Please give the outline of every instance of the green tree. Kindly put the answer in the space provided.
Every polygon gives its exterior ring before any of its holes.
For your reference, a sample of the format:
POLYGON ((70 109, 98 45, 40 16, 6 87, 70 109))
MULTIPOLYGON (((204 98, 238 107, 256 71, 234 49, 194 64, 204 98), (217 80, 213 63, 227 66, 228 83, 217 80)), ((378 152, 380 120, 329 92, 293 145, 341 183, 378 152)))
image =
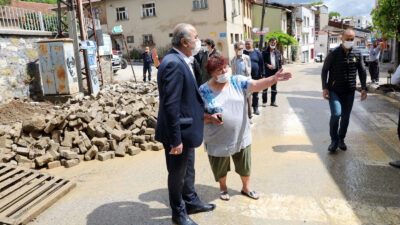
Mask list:
POLYGON ((9 5, 11 2, 11 0, 0 0, 0 5, 2 6, 9 5))
POLYGON ((266 35, 265 37, 265 41, 268 42, 271 38, 275 38, 277 41, 278 48, 282 51, 286 48, 287 54, 289 57, 290 58, 289 50, 288 46, 297 46, 298 44, 298 43, 295 38, 294 38, 288 34, 285 33, 280 30, 277 30, 266 35))
POLYGON ((400 48, 398 47, 400 43, 400 0, 379 0, 378 5, 376 8, 372 10, 372 19, 374 26, 374 30, 379 30, 385 39, 391 39, 397 37, 398 44, 397 47, 398 54, 395 60, 397 65, 399 64, 400 52, 400 48))
POLYGON ((335 11, 329 13, 329 19, 332 19, 334 16, 339 17, 341 16, 339 12, 333 12, 335 11))
POLYGON ((311 3, 312 6, 319 5, 321 5, 325 3, 322 1, 318 1, 316 2, 311 3))

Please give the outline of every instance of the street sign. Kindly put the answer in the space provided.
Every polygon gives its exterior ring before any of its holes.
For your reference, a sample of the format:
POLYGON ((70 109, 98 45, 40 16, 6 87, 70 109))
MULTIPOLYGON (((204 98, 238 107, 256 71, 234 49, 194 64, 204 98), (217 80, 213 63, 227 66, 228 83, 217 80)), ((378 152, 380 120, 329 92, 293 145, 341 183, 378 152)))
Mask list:
POLYGON ((217 32, 210 32, 210 36, 212 37, 216 37, 217 36, 217 32))
POLYGON ((112 32, 114 34, 118 34, 123 33, 122 25, 118 26, 113 27, 112 32))
POLYGON ((219 34, 220 38, 226 38, 227 37, 227 33, 221 33, 219 34))
POLYGON ((265 35, 268 34, 268 31, 258 31, 254 32, 257 34, 261 34, 265 35))
MULTIPOLYGON (((255 33, 256 33, 260 31, 260 28, 254 28, 251 30, 255 33)), ((269 28, 267 27, 262 29, 264 30, 263 31, 269 32, 269 28)))

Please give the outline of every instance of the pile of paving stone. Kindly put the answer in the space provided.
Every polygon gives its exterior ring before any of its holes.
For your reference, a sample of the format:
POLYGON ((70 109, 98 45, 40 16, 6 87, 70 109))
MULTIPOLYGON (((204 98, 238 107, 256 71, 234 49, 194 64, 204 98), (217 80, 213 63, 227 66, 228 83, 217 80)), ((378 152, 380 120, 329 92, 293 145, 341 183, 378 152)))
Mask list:
POLYGON ((31 119, 13 125, 0 127, 0 161, 36 169, 45 167, 52 168, 60 166, 71 167, 76 165, 83 161, 87 161, 97 159, 102 161, 116 157, 123 157, 128 154, 135 155, 143 151, 153 150, 157 151, 163 149, 163 145, 155 141, 155 131, 158 106, 158 95, 156 83, 131 83, 127 83, 111 85, 105 88, 96 96, 87 96, 79 95, 69 99, 67 103, 61 106, 55 106, 45 114, 32 114, 31 119))

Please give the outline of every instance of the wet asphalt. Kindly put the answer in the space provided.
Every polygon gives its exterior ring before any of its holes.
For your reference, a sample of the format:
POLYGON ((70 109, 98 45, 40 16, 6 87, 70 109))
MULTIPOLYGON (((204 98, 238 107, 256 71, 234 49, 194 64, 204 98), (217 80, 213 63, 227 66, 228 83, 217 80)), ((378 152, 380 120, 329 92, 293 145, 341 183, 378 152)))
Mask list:
MULTIPOLYGON (((261 196, 259 200, 255 201, 240 195, 241 182, 232 165, 232 170, 228 175, 228 184, 231 200, 227 202, 219 200, 219 186, 214 181, 207 156, 201 146, 196 153, 196 190, 203 201, 218 204, 215 211, 190 216, 199 224, 275 224, 279 225, 292 224, 400 224, 400 169, 391 168, 388 164, 391 160, 400 159, 400 143, 396 135, 398 114, 400 107, 398 102, 383 96, 370 94, 366 102, 360 102, 360 96, 357 92, 346 141, 348 147, 347 151, 338 150, 336 154, 328 154, 327 148, 330 143, 329 132, 329 120, 330 114, 328 102, 322 99, 320 76, 322 64, 288 64, 285 69, 293 73, 293 80, 278 84, 278 108, 272 107, 261 108, 261 114, 253 119, 252 170, 251 180, 252 186, 261 196)), ((83 163, 73 168, 58 168, 47 171, 53 174, 71 179, 77 182, 77 187, 30 223, 39 225, 66 225, 85 224, 89 225, 162 224, 171 224, 166 181, 167 174, 163 152, 143 152, 137 156, 121 158, 103 162, 96 161, 83 163)))

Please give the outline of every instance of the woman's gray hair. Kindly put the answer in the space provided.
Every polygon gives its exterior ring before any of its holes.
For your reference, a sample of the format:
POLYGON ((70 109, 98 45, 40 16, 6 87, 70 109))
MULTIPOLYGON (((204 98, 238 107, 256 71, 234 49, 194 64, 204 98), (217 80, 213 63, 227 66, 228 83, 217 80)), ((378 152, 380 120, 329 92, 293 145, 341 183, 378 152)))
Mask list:
POLYGON ((189 31, 189 29, 193 27, 192 25, 184 23, 179 23, 181 24, 176 25, 175 29, 174 27, 173 36, 171 42, 174 47, 181 47, 181 39, 184 38, 187 40, 189 40, 191 39, 189 31))
POLYGON ((239 42, 234 43, 234 49, 237 49, 240 45, 244 45, 245 43, 243 41, 239 41, 239 42))
POLYGON ((253 43, 253 40, 249 38, 245 40, 246 43, 249 42, 253 43))

